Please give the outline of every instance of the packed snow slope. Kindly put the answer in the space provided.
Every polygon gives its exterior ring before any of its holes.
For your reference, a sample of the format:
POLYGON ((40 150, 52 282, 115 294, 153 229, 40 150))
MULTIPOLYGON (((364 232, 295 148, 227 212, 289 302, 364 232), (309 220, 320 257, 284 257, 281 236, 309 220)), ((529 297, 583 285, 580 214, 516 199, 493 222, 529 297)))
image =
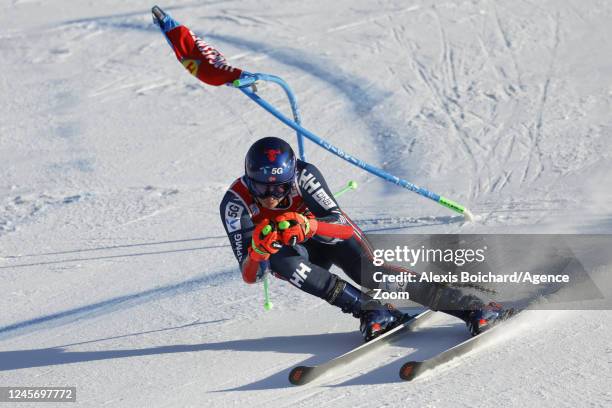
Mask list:
MULTIPOLYGON (((611 406, 611 312, 605 311, 526 312, 496 344, 414 383, 400 383, 397 373, 404 358, 425 358, 468 337, 462 323, 441 314, 418 333, 331 377, 304 387, 290 387, 286 376, 293 365, 319 363, 361 343, 354 318, 275 279, 271 284, 274 311, 263 311, 261 285, 243 285, 219 218, 218 205, 228 185, 241 174, 247 145, 266 135, 282 136, 295 145, 295 135, 234 89, 206 87, 183 70, 149 16, 152 3, 143 1, 0 0, 0 285, 0 386, 77 386, 78 406, 443 406, 611 406)), ((306 126, 357 157, 468 206, 479 218, 470 225, 444 208, 365 173, 308 143, 308 158, 322 170, 334 190, 355 179, 360 189, 339 199, 342 206, 365 231, 399 233, 527 232, 612 233, 611 190, 612 2, 602 0, 398 1, 211 1, 159 3, 177 19, 217 46, 234 66, 283 76, 296 92, 306 126)), ((272 102, 287 109, 283 93, 271 86, 259 90, 272 102)))

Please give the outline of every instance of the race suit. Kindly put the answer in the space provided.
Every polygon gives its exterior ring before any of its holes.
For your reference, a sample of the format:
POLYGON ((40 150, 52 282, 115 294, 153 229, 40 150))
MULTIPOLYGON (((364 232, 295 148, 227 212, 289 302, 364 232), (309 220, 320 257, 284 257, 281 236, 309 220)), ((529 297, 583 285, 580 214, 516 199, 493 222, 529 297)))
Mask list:
MULTIPOLYGON (((377 267, 373 265, 372 249, 363 233, 340 208, 321 173, 314 165, 298 159, 296 180, 290 193, 273 209, 264 208, 251 196, 243 176, 234 181, 224 196, 220 206, 220 215, 234 254, 239 264, 245 282, 254 283, 268 270, 309 294, 328 300, 339 278, 329 270, 333 264, 339 267, 357 284, 370 289, 378 288, 379 284, 373 280, 373 273, 380 270, 389 275, 407 271, 403 268, 387 264, 377 267), (317 235, 295 246, 284 246, 267 261, 260 262, 257 268, 247 268, 248 249, 251 244, 252 234, 256 224, 265 219, 272 219, 286 212, 296 212, 309 216, 314 216, 318 222, 335 225, 339 230, 351 229, 350 239, 342 239, 317 235)), ((461 300, 462 304, 473 303, 473 298, 463 296, 458 290, 430 283, 407 284, 405 290, 409 291, 411 300, 437 310, 448 308, 457 310, 456 303, 461 300)), ((466 315, 458 310, 450 313, 462 318, 466 315)))

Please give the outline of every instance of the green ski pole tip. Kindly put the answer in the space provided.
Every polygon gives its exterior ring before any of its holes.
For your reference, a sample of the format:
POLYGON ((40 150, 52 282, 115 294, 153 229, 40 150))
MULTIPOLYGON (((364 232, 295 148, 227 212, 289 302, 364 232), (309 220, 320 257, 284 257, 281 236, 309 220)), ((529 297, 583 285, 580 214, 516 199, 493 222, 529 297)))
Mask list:
POLYGON ((358 185, 357 182, 351 180, 351 181, 348 182, 348 187, 352 189, 357 189, 358 185))
POLYGON ((265 302, 264 305, 264 309, 267 311, 271 310, 273 308, 273 304, 270 302, 265 302))

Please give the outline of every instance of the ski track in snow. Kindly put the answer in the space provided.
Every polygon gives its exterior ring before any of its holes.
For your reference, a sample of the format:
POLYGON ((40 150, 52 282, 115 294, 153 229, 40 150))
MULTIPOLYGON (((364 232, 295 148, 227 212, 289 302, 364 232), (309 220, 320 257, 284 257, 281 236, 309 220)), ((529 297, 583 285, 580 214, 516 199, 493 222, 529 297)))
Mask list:
MULTIPOLYGON (((7 385, 77 385, 78 405, 89 406, 421 406, 609 406, 610 311, 529 312, 480 353, 473 353, 410 384, 398 382, 397 371, 406 357, 426 358, 467 338, 463 323, 439 313, 426 327, 376 354, 305 387, 289 387, 286 375, 294 364, 318 364, 360 343, 354 319, 278 280, 270 281, 274 311, 263 312, 261 287, 243 285, 218 218, 218 203, 227 186, 241 172, 243 149, 257 137, 272 134, 295 137, 265 113, 228 88, 204 88, 183 71, 150 19, 150 3, 109 0, 72 6, 58 14, 54 2, 8 1, 0 20, 1 67, 0 180, 0 280, 3 290, 0 321, 0 383, 7 385)), ((306 126, 343 149, 386 170, 467 205, 478 218, 477 224, 464 223, 463 218, 335 159, 307 144, 309 157, 323 169, 333 187, 355 179, 361 187, 339 199, 349 214, 367 233, 612 232, 607 183, 610 171, 610 57, 601 48, 609 44, 611 5, 600 1, 483 1, 353 2, 278 4, 266 10, 255 2, 180 2, 164 9, 222 49, 230 61, 251 71, 279 74, 295 89, 306 126)), ((270 87, 261 88, 266 98, 284 107, 284 96, 270 87)))

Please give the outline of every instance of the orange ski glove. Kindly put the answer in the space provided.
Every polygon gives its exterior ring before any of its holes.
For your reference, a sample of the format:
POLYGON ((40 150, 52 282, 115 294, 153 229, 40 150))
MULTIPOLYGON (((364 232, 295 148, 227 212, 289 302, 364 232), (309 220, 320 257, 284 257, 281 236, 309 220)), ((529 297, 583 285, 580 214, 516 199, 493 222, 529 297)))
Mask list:
POLYGON ((282 247, 281 240, 274 224, 268 219, 263 219, 256 227, 253 233, 251 245, 248 251, 251 259, 258 262, 268 260, 271 254, 275 254, 282 247))
POLYGON ((308 217, 300 213, 294 212, 288 212, 276 217, 275 221, 279 232, 280 240, 284 245, 290 245, 292 246, 307 240, 316 234, 318 224, 316 219, 308 217))

